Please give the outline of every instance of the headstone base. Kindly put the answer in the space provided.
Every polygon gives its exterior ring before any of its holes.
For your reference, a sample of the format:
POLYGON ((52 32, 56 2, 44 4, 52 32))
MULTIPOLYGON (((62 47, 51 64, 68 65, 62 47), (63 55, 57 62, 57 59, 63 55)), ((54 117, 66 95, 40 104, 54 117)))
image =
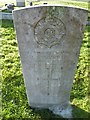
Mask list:
POLYGON ((31 108, 40 109, 48 109, 54 113, 54 114, 62 116, 64 118, 72 118, 72 107, 69 103, 65 103, 61 105, 57 104, 58 105, 54 105, 46 104, 48 105, 41 104, 37 104, 39 105, 31 103, 30 106, 31 108))
POLYGON ((58 105, 50 107, 49 106, 49 110, 51 110, 54 114, 62 116, 64 118, 72 118, 72 108, 70 104, 68 105, 58 105))

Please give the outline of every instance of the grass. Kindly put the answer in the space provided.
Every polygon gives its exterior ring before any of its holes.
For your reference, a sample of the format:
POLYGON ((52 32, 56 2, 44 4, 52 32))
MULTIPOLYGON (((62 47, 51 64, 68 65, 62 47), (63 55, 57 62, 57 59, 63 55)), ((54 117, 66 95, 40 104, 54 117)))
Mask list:
MULTIPOLYGON (((18 53, 17 41, 16 40, 14 28, 13 23, 13 21, 5 20, 2 21, 2 25, 1 32, 2 32, 1 45, 2 45, 1 50, 2 51, 0 57, 1 57, 0 62, 2 63, 1 67, 2 77, 2 115, 3 119, 8 119, 8 118, 12 119, 29 118, 32 120, 48 120, 54 118, 60 118, 60 117, 55 115, 48 110, 36 110, 32 109, 29 107, 26 95, 26 90, 24 85, 24 81, 23 77, 22 72, 20 61, 20 57, 18 53)), ((88 76, 89 72, 88 70, 90 63, 89 64, 90 55, 89 57, 90 45, 89 41, 90 35, 90 26, 87 26, 85 30, 84 37, 80 53, 79 61, 77 67, 76 73, 75 75, 73 87, 71 93, 71 103, 73 106, 73 116, 76 118, 80 117, 82 118, 86 118, 88 117, 89 109, 89 100, 88 98, 90 93, 89 88, 89 80, 88 76)))
POLYGON ((40 0, 40 2, 37 2, 33 1, 33 4, 41 4, 45 3, 52 4, 62 4, 70 6, 70 5, 74 6, 78 6, 83 8, 88 9, 88 2, 77 1, 71 0, 65 0, 67 1, 63 0, 54 0, 56 1, 52 0, 40 0))
POLYGON ((16 0, 0 0, 0 7, 3 7, 5 4, 10 3, 14 3, 16 6, 16 0))
MULTIPOLYGON (((32 1, 34 5, 37 4, 44 4, 42 3, 46 2, 50 4, 59 4, 70 5, 77 6, 88 9, 88 2, 77 1, 73 0, 65 0, 67 1, 63 0, 37 0, 39 1, 33 0, 26 0, 26 6, 30 4, 29 3, 28 1, 32 1)), ((2 7, 7 3, 14 3, 16 6, 16 0, 11 1, 13 0, 2 0, 4 1, 0 1, 0 7, 2 7)))

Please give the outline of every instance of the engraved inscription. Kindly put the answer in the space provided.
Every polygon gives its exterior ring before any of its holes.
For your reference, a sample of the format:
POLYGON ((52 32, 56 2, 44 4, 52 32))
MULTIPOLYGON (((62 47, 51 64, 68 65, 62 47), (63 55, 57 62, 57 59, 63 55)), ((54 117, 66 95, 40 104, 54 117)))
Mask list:
MULTIPOLYGON (((58 87, 60 86, 61 80, 61 62, 60 64, 61 58, 61 52, 58 51, 54 52, 50 51, 48 52, 41 50, 43 51, 38 52, 40 51, 37 52, 36 50, 37 57, 34 68, 35 74, 37 81, 42 81, 44 82, 46 87, 41 91, 42 95, 43 93, 48 95, 48 96, 52 94, 54 94, 50 92, 52 88, 50 87, 52 87, 51 83, 55 83, 56 82, 55 86, 58 82, 58 87)), ((58 92, 57 93, 58 95, 58 92)))
POLYGON ((38 75, 39 73, 41 75, 39 79, 46 80, 59 80, 61 77, 61 73, 60 75, 61 69, 61 65, 62 67, 60 60, 61 62, 61 57, 60 52, 39 52, 41 53, 37 53, 37 59, 35 64, 35 68, 34 68, 38 75))
POLYGON ((53 46, 60 44, 60 43, 63 39, 64 35, 65 37, 66 29, 64 24, 59 18, 53 17, 45 17, 43 18, 37 22, 37 25, 36 23, 34 31, 35 39, 38 45, 39 44, 41 46, 48 46, 46 47, 51 48, 53 46))

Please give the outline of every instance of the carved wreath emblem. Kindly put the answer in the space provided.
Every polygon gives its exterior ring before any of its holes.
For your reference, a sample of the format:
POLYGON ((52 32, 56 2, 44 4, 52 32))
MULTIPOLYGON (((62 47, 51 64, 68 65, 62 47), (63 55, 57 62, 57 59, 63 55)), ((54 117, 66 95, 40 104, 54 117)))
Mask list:
POLYGON ((47 46, 48 48, 52 48, 51 47, 56 45, 59 44, 60 44, 60 42, 65 34, 66 31, 64 23, 58 18, 54 17, 45 17, 41 19, 40 19, 35 26, 34 35, 35 35, 35 39, 38 45, 39 44, 41 46, 47 46))

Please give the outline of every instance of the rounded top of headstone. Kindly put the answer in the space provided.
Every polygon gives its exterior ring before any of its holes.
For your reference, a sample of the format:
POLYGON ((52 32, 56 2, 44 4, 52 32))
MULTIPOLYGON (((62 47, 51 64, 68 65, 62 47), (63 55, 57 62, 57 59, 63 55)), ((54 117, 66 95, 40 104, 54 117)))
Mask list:
POLYGON ((75 6, 69 5, 71 6, 66 5, 56 4, 39 4, 41 5, 29 6, 25 7, 16 9, 17 10, 12 10, 15 11, 19 11, 22 10, 35 8, 34 9, 36 8, 45 7, 61 7, 70 8, 83 10, 87 12, 88 12, 88 9, 83 8, 81 7, 75 6))

